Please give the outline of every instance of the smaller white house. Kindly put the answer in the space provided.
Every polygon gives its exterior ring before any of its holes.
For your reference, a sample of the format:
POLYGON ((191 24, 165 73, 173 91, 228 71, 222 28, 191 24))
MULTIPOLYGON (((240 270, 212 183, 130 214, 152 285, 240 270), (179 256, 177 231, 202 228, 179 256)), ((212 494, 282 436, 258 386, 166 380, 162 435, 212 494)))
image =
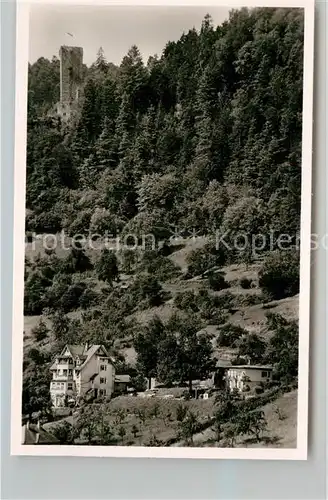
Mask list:
POLYGON ((272 366, 262 365, 233 365, 226 368, 225 380, 227 386, 231 391, 235 389, 241 392, 252 389, 253 387, 258 386, 261 382, 264 383, 270 381, 272 378, 272 366))

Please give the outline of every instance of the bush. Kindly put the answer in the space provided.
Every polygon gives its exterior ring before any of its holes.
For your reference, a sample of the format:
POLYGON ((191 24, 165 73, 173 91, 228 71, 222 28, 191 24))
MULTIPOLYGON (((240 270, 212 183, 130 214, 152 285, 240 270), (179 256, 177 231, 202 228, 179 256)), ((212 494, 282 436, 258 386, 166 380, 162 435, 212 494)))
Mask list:
POLYGON ((131 295, 134 301, 139 308, 144 308, 156 306, 160 305, 163 301, 163 291, 161 286, 156 277, 146 273, 141 274, 137 275, 130 289, 131 295))
POLYGON ((86 209, 88 210, 82 210, 78 213, 76 217, 70 225, 69 228, 69 235, 73 236, 79 234, 88 234, 89 230, 90 222, 92 214, 92 210, 90 209, 86 209))
POLYGON ((29 221, 29 227, 33 230, 37 232, 44 233, 49 233, 53 234, 61 230, 62 226, 62 221, 60 216, 55 213, 51 212, 45 212, 38 215, 35 215, 34 218, 29 221))
POLYGON ((248 333, 242 327, 228 323, 221 328, 219 334, 217 338, 217 347, 235 347, 236 341, 240 339, 244 335, 248 333))
POLYGON ((89 287, 87 287, 83 292, 79 300, 80 307, 83 309, 88 309, 88 308, 97 304, 99 299, 99 294, 89 287))
POLYGON ((197 297, 195 292, 190 290, 188 290, 183 292, 177 293, 177 294, 174 299, 174 304, 178 309, 188 311, 198 312, 199 308, 197 304, 197 297))
POLYGON ((265 261, 262 268, 259 273, 259 285, 266 294, 273 300, 278 300, 299 293, 300 263, 299 252, 292 250, 287 250, 283 251, 276 251, 269 255, 265 261))
POLYGON ((140 264, 140 270, 156 276, 159 281, 165 281, 174 277, 178 276, 179 270, 175 264, 168 258, 160 254, 154 250, 148 250, 143 253, 142 258, 140 264))
POLYGON ((227 283, 222 273, 216 273, 210 272, 208 278, 208 282, 209 286, 212 290, 219 291, 225 289, 229 287, 229 283, 227 283))
POLYGON ((201 317, 209 322, 209 324, 221 324, 226 320, 221 307, 219 297, 210 295, 206 289, 198 291, 200 292, 188 291, 182 292, 177 294, 174 300, 174 304, 177 308, 190 313, 199 313, 201 317))
POLYGON ((252 280, 247 278, 242 278, 239 283, 241 287, 241 288, 246 289, 250 289, 252 285, 252 280))
POLYGON ((80 299, 86 288, 86 283, 81 281, 80 282, 74 283, 68 287, 60 299, 60 303, 62 310, 66 313, 78 308, 80 305, 80 299))
POLYGON ((261 386, 255 386, 254 389, 255 394, 262 394, 264 392, 264 388, 261 386))
POLYGON ((76 243, 75 248, 72 247, 69 254, 61 265, 61 269, 63 273, 74 273, 78 272, 82 273, 89 270, 93 270, 93 266, 89 258, 85 253, 85 251, 81 248, 79 248, 77 242, 76 243))
POLYGON ((46 339, 49 332, 49 330, 47 327, 47 326, 43 320, 41 319, 36 327, 34 327, 31 331, 31 332, 35 337, 37 342, 41 342, 42 340, 46 339))
POLYGON ((101 253, 101 255, 95 266, 95 269, 97 273, 98 278, 103 281, 106 281, 111 284, 113 280, 117 279, 119 275, 118 265, 117 258, 114 252, 104 248, 101 253))
POLYGON ((34 272, 29 275, 27 280, 25 284, 24 303, 24 315, 40 315, 42 311, 46 305, 45 294, 49 285, 51 283, 38 272, 34 272))
POLYGON ((97 233, 102 235, 106 233, 106 230, 110 237, 110 235, 116 236, 118 232, 119 232, 123 229, 124 225, 123 220, 116 216, 110 213, 107 209, 103 208, 96 208, 90 219, 90 232, 97 233))
POLYGON ((189 275, 193 276, 204 275, 206 271, 210 271, 215 267, 224 265, 226 258, 225 254, 221 248, 221 250, 217 250, 214 245, 208 244, 202 248, 193 250, 188 254, 186 259, 188 268, 187 269, 189 275))

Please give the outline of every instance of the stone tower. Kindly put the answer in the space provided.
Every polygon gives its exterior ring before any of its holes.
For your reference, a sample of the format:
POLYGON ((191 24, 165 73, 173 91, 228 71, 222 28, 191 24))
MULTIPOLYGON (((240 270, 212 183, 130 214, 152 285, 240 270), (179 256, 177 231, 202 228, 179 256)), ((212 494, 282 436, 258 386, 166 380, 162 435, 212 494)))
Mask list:
POLYGON ((82 87, 83 79, 83 50, 81 47, 61 46, 59 53, 60 59, 60 102, 57 108, 58 114, 65 120, 69 119, 78 101, 80 91, 82 87))

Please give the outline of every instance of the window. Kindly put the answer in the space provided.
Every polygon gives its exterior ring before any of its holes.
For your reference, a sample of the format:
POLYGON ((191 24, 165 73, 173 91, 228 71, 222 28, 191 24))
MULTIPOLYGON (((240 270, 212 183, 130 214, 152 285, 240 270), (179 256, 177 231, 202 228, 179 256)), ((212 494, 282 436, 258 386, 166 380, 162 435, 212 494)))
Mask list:
POLYGON ((63 375, 66 376, 67 376, 67 369, 64 369, 63 371, 63 375))
POLYGON ((263 378, 268 378, 269 376, 269 372, 265 371, 262 371, 261 376, 263 378))
POLYGON ((102 396, 106 396, 106 390, 104 389, 100 389, 99 391, 99 395, 102 396))
POLYGON ((106 358, 100 357, 99 360, 100 362, 107 363, 107 359, 106 358))
POLYGON ((73 370, 71 369, 68 370, 68 375, 72 375, 73 374, 73 370))
POLYGON ((107 370, 107 366, 105 365, 100 365, 100 370, 102 371, 106 371, 107 370))
POLYGON ((72 390, 73 388, 73 384, 72 383, 68 383, 68 387, 67 385, 68 390, 72 390))
POLYGON ((100 384, 106 384, 106 378, 100 378, 100 384))

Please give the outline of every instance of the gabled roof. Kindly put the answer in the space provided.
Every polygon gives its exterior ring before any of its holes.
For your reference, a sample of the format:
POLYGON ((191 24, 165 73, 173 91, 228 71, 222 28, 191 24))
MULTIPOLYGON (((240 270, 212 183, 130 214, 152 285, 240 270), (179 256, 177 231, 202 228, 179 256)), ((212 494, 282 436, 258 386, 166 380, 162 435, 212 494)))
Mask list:
MULTIPOLYGON (((110 360, 113 365, 114 363, 113 359, 109 357, 107 352, 104 346, 100 345, 93 345, 86 351, 84 345, 66 345, 64 349, 61 352, 61 354, 55 357, 62 357, 64 353, 65 353, 68 349, 74 359, 78 358, 83 362, 75 369, 80 370, 87 364, 94 354, 96 354, 99 349, 102 349, 105 357, 110 360)), ((57 368, 55 361, 51 366, 49 370, 53 370, 57 368)))
POLYGON ((109 358, 108 354, 104 346, 100 345, 92 345, 88 350, 86 353, 86 358, 84 362, 78 367, 76 369, 80 370, 86 366, 86 365, 89 361, 97 352, 101 348, 104 353, 104 357, 109 358))
POLYGON ((67 345, 66 347, 71 353, 73 357, 75 357, 79 356, 79 357, 83 356, 84 352, 84 346, 80 345, 67 345))

